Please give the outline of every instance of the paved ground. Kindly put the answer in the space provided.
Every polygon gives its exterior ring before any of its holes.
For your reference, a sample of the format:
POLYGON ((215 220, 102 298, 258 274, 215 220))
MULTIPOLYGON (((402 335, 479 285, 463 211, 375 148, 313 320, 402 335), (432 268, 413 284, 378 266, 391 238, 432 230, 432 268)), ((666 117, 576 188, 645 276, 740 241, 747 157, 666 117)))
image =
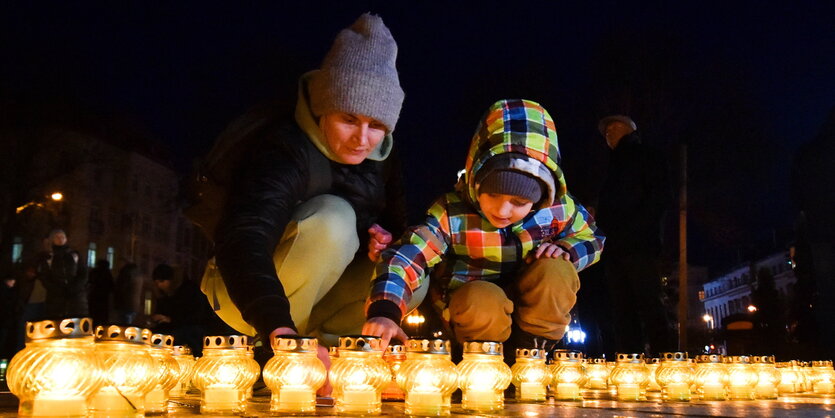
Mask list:
MULTIPOLYGON (((665 403, 657 401, 637 402, 619 402, 605 399, 576 402, 552 402, 541 404, 518 404, 508 400, 504 412, 490 416, 539 417, 783 417, 835 417, 835 400, 809 397, 795 397, 769 401, 737 401, 715 402, 665 403)), ((194 395, 187 398, 170 402, 169 416, 192 416, 199 415, 199 398, 194 395)), ((268 416, 269 396, 255 396, 249 405, 247 416, 268 416)), ((16 416, 16 399, 8 392, 0 392, 0 418, 16 416)), ((383 414, 389 416, 403 416, 403 402, 384 402, 383 407, 383 414)), ((316 416, 336 416, 333 407, 322 406, 317 408, 316 416)), ((452 415, 456 417, 474 416, 460 409, 460 404, 453 404, 452 415)))

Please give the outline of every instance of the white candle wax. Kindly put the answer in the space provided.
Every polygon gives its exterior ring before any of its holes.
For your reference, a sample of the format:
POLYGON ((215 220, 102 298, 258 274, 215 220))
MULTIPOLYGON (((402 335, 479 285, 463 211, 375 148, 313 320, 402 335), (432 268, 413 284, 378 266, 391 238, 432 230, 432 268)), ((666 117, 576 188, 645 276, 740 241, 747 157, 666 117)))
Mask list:
POLYGON ((161 412, 165 411, 165 406, 167 399, 165 392, 162 387, 157 386, 146 395, 145 400, 145 406, 146 412, 161 412))
POLYGON ((557 385, 556 398, 560 400, 573 400, 578 398, 580 394, 579 387, 576 383, 558 383, 557 385))
POLYGON ((689 400, 691 395, 690 390, 688 384, 681 382, 672 382, 667 385, 665 389, 667 397, 667 399, 674 400, 689 400))
POLYGON ((631 383, 629 384, 623 384, 617 385, 617 395, 618 399, 625 400, 639 400, 641 395, 640 388, 637 384, 631 383))
POLYGON ((44 394, 39 394, 34 399, 32 405, 32 416, 85 416, 87 412, 86 399, 77 397, 63 398, 58 395, 44 394))
POLYGON ((489 410, 503 407, 503 397, 492 390, 475 390, 471 389, 463 392, 462 399, 462 407, 466 409, 484 409, 489 410))
POLYGON ((814 392, 818 394, 831 394, 833 393, 833 389, 835 389, 832 382, 823 381, 815 383, 814 388, 814 392))
POLYGON ((313 390, 307 387, 299 386, 300 387, 288 386, 283 386, 278 393, 278 408, 285 411, 292 410, 306 411, 311 410, 315 410, 315 394, 313 390))
POLYGON ((406 394, 406 403, 407 413, 418 415, 437 415, 441 413, 443 401, 442 394, 436 391, 411 391, 406 394))
POLYGON ((725 393, 724 386, 718 383, 707 383, 702 387, 703 397, 707 399, 717 399, 725 397, 725 393))
POLYGON ((203 393, 203 402, 207 408, 218 409, 235 409, 239 407, 240 399, 240 394, 237 389, 230 385, 224 385, 222 386, 210 387, 205 389, 203 393))

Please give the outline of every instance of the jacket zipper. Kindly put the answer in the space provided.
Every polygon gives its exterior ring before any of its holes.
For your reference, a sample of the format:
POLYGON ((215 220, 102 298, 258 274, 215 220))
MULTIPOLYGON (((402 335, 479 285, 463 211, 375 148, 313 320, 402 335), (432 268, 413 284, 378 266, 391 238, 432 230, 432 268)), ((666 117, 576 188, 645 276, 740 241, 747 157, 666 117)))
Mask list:
POLYGON ((502 274, 502 280, 505 281, 505 279, 512 279, 512 277, 505 277, 508 275, 514 275, 518 270, 519 266, 522 261, 522 245, 519 237, 514 234, 511 226, 509 226, 500 230, 502 235, 504 236, 505 240, 511 240, 515 246, 516 254, 516 258, 515 262, 512 267, 511 271, 507 272, 506 274, 502 274))

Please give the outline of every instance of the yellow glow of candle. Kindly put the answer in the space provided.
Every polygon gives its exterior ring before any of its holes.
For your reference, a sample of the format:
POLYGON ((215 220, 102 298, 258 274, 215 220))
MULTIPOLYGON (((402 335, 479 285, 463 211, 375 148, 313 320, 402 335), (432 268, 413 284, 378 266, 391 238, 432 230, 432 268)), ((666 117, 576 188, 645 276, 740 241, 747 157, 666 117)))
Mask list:
POLYGON ((437 391, 423 391, 417 390, 406 393, 406 402, 412 415, 438 415, 441 413, 443 401, 442 394, 437 391))
POLYGON ((207 388, 206 388, 203 394, 203 399, 206 406, 218 409, 230 409, 237 408, 238 404, 240 401, 240 391, 231 385, 219 385, 207 388))
POLYGON ((87 411, 86 399, 82 398, 66 398, 60 395, 55 394, 44 393, 35 396, 32 408, 32 416, 85 416, 87 411))
POLYGON ((579 387, 576 383, 558 383, 557 386, 556 396, 558 400, 571 400, 576 399, 580 396, 580 392, 579 387))
POLYGON ((618 399, 623 400, 640 400, 641 396, 641 392, 640 388, 638 384, 630 383, 626 383, 617 385, 617 395, 618 399))
POLYGON ((691 395, 688 383, 678 382, 673 382, 668 384, 665 388, 668 398, 678 400, 690 400, 691 395))
POLYGON ((529 382, 522 382, 520 390, 521 394, 521 400, 537 400, 537 401, 546 399, 546 393, 545 386, 541 384, 537 383, 529 382))
POLYGON ((278 396, 279 400, 279 408, 284 409, 284 408, 291 409, 301 408, 307 405, 313 404, 315 407, 315 395, 314 391, 307 387, 303 386, 293 387, 295 386, 285 386, 280 389, 278 396))
MULTIPOLYGON (((476 389, 472 389, 462 393, 462 407, 465 409, 481 409, 486 407, 489 409, 493 409, 493 405, 498 401, 501 395, 497 395, 496 391, 490 390, 476 389)), ((503 399, 499 400, 504 404, 503 403, 503 399)))
POLYGON ((704 399, 717 399, 725 397, 725 392, 724 385, 717 383, 705 383, 702 389, 704 399))
POLYGON ((378 402, 378 397, 376 391, 370 387, 366 388, 358 387, 350 387, 345 389, 342 398, 342 404, 345 412, 358 411, 364 411, 373 406, 378 402))
POLYGON ((147 394, 145 399, 146 407, 146 412, 162 412, 165 408, 165 404, 167 400, 167 397, 164 390, 160 386, 156 386, 152 391, 147 394))

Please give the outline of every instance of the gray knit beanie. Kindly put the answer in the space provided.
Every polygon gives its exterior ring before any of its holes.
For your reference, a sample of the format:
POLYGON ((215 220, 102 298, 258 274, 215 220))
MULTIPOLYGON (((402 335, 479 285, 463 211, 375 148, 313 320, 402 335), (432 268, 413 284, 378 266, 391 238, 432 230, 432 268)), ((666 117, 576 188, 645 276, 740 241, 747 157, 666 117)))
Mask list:
POLYGON ((542 186, 538 180, 531 176, 517 171, 505 170, 499 170, 488 173, 480 183, 478 193, 493 193, 517 196, 525 198, 536 204, 542 196, 542 186))
POLYGON ((382 18, 367 13, 362 15, 348 28, 344 29, 337 35, 331 48, 325 57, 320 69, 313 74, 308 89, 313 114, 318 117, 331 112, 343 112, 368 116, 378 120, 387 127, 389 133, 393 131, 397 122, 404 98, 404 92, 400 86, 395 63, 397 52, 397 46, 389 30, 383 22, 382 18))

